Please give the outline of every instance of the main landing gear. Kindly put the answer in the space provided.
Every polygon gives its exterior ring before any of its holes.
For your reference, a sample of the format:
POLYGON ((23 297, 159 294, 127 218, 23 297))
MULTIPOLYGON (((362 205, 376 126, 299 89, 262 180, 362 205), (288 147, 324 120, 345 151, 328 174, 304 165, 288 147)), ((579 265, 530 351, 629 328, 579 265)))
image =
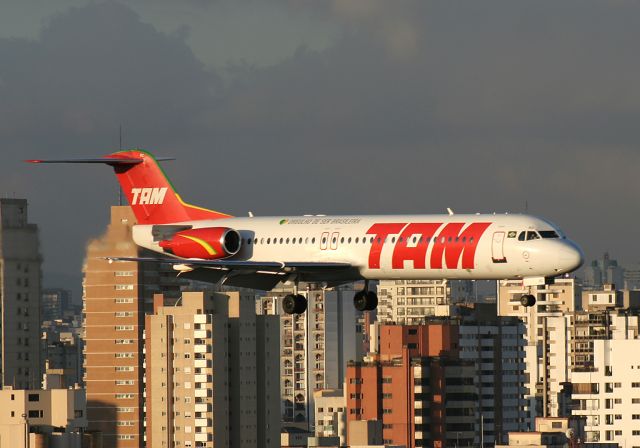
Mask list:
POLYGON ((536 301, 536 299, 534 295, 530 294, 523 294, 520 299, 520 304, 524 307, 531 307, 535 305, 536 301))
POLYGON ((305 312, 307 308, 307 299, 296 291, 296 294, 289 294, 284 297, 282 304, 284 312, 288 314, 301 314, 305 312))
POLYGON ((365 286, 363 290, 358 292, 354 296, 354 307, 359 311, 371 311, 376 309, 378 302, 378 298, 376 293, 369 290, 368 285, 368 281, 365 281, 365 286))

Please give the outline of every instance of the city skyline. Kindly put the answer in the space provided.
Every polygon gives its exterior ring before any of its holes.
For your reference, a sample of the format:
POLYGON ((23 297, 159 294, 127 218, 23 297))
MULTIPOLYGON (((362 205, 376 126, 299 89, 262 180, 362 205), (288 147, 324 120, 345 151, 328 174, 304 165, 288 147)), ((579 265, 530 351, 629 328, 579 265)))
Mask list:
POLYGON ((637 4, 614 2, 567 3, 561 8, 549 1, 514 5, 490 1, 479 7, 432 3, 333 2, 323 6, 302 2, 275 2, 260 6, 242 2, 187 3, 179 9, 168 2, 142 5, 125 2, 91 3, 71 0, 40 8, 9 2, 2 17, 0 87, 3 94, 1 140, 5 146, 0 165, 0 192, 28 198, 42 231, 45 283, 53 276, 78 277, 86 241, 99 234, 108 206, 117 202, 117 187, 107 173, 60 167, 47 173, 22 165, 21 158, 55 156, 97 156, 118 148, 118 127, 122 125, 124 147, 139 146, 181 159, 180 165, 165 165, 181 193, 190 200, 238 215, 265 214, 439 212, 451 207, 457 212, 528 211, 551 219, 584 246, 589 260, 608 250, 625 264, 638 261, 626 241, 634 236, 636 191, 628 186, 638 159, 635 143, 638 102, 634 82, 638 62, 629 54, 637 37, 637 4), (267 201, 259 193, 267 183, 279 201, 267 201), (598 17, 601 36, 593 37, 591 17, 598 17), (215 188, 211 186, 211 167, 215 167, 215 188), (255 24, 255 15, 272 19, 255 24), (596 212, 605 203, 608 213, 596 212), (236 26, 249 20, 253 27, 236 26))

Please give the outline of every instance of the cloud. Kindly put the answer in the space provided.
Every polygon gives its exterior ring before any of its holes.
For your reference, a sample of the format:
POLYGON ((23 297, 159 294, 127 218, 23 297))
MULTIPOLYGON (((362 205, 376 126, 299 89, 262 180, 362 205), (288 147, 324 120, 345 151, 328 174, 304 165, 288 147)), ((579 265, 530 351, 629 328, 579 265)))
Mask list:
POLYGON ((279 63, 260 68, 249 64, 230 67, 231 79, 226 83, 194 56, 184 33, 163 33, 123 4, 108 2, 71 9, 50 19, 37 40, 0 39, 0 136, 4 148, 0 168, 0 189, 30 198, 33 219, 41 225, 47 269, 79 270, 85 240, 101 232, 107 220, 106 204, 114 203, 117 191, 111 173, 98 167, 25 167, 17 159, 30 157, 98 155, 118 148, 117 125, 124 125, 124 146, 141 146, 179 159, 166 167, 182 195, 193 202, 241 215, 252 209, 256 214, 439 212, 450 206, 458 212, 522 211, 526 200, 531 211, 556 221, 594 256, 608 248, 621 259, 635 259, 629 241, 637 238, 637 189, 632 181, 637 158, 640 93, 636 85, 640 69, 634 46, 640 37, 640 4, 633 2, 446 2, 365 2, 324 4, 295 2, 291 20, 302 14, 333 23, 342 32, 327 50, 307 49, 301 39, 297 53, 279 63))

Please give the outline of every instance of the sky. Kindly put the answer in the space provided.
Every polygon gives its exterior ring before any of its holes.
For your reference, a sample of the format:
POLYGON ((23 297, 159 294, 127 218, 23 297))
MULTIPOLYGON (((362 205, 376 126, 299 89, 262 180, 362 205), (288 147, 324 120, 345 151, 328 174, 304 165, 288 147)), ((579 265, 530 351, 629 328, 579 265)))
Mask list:
POLYGON ((101 234, 108 222, 109 206, 117 203, 118 189, 110 169, 100 166, 30 166, 21 161, 29 158, 101 156, 119 148, 118 128, 123 127, 123 147, 141 147, 161 156, 177 157, 164 167, 178 190, 187 201, 236 215, 260 215, 400 213, 487 212, 528 212, 552 220, 583 247, 589 260, 607 251, 624 263, 638 262, 640 135, 640 59, 636 56, 640 34, 640 2, 622 0, 504 1, 258 0, 23 1, 4 0, 0 17, 0 195, 28 198, 31 222, 39 224, 46 286, 79 285, 86 241, 101 234))

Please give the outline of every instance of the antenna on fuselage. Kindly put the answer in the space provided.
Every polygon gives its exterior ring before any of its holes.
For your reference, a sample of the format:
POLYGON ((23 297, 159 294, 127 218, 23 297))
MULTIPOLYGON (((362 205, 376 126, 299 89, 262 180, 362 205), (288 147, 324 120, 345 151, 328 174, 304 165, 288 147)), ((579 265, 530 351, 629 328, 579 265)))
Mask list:
POLYGON ((452 209, 448 207, 447 206, 447 211, 449 215, 454 215, 454 213, 452 209))

